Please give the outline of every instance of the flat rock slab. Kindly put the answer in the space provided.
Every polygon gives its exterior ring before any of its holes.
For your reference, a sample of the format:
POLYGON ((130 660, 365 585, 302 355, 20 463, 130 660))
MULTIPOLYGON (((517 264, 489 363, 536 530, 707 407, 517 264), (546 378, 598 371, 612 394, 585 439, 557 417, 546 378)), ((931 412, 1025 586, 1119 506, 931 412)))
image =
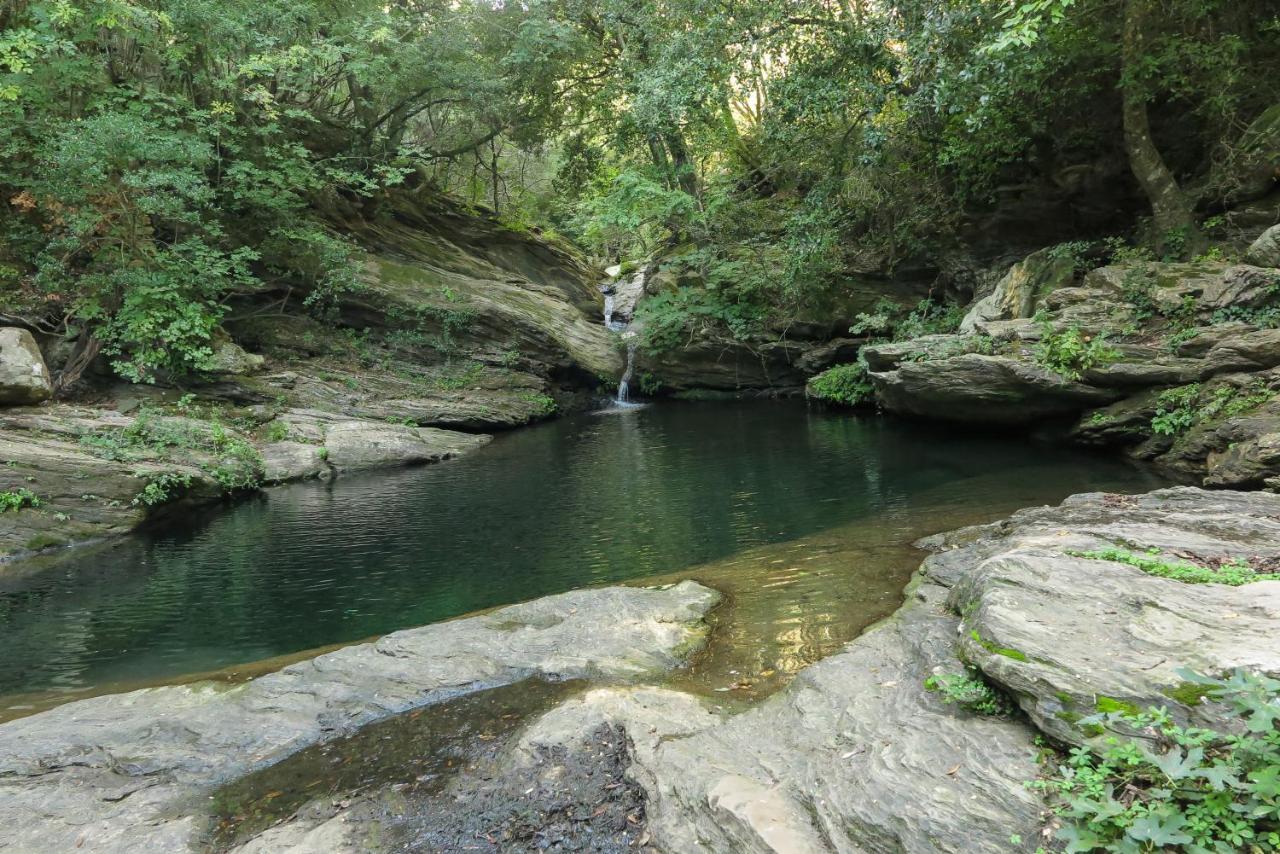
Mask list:
POLYGON ((946 705, 923 687, 923 680, 935 672, 958 672, 962 667, 952 654, 958 620, 943 610, 944 588, 921 584, 901 611, 836 654, 804 671, 788 689, 749 711, 722 720, 689 694, 648 688, 596 690, 547 714, 525 734, 521 748, 529 756, 539 747, 569 745, 602 723, 626 728, 632 747, 632 774, 645 787, 652 844, 662 851, 766 852, 877 851, 944 852, 1008 852, 1013 833, 1034 843, 1041 804, 1022 784, 1037 775, 1032 733, 1014 721, 975 716, 946 705))
POLYGON ((680 663, 679 651, 695 648, 705 634, 702 618, 718 600, 718 594, 691 581, 665 589, 610 588, 576 591, 502 609, 486 615, 394 633, 375 642, 344 648, 241 685, 171 686, 85 700, 0 726, 0 851, 185 851, 202 843, 206 796, 214 787, 275 762, 307 746, 345 734, 387 716, 475 691, 532 677, 631 679, 666 670, 680 663))
POLYGON ((1280 496, 1264 493, 1213 492, 1183 487, 1135 496, 1077 495, 1057 507, 1023 511, 998 525, 972 533, 972 541, 927 562, 926 570, 944 579, 960 570, 949 604, 963 618, 959 634, 960 653, 1011 692, 1038 728, 1062 740, 1078 744, 1089 737, 1076 721, 1098 711, 1166 706, 1182 719, 1209 726, 1221 724, 1218 707, 1189 698, 1182 668, 1218 677, 1238 666, 1280 677, 1280 581, 1265 580, 1238 587, 1187 583, 1151 575, 1125 563, 1074 556, 1070 553, 1116 547, 1140 555, 1154 548, 1163 560, 1208 564, 1239 558, 1267 566, 1280 558, 1280 496))

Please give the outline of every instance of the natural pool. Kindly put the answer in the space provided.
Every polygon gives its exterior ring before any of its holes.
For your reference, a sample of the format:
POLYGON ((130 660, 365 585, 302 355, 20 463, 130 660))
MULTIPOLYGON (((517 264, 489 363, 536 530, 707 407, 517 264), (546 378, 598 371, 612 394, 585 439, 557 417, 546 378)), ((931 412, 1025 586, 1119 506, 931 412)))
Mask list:
POLYGON ((998 517, 1022 506, 1052 502, 1084 490, 1139 491, 1162 485, 1155 477, 1106 458, 1032 444, 1017 437, 957 433, 954 428, 811 411, 799 402, 666 403, 609 414, 575 416, 505 435, 471 457, 434 466, 289 486, 218 511, 195 525, 133 537, 111 548, 73 553, 49 568, 0 574, 0 716, 101 690, 116 690, 367 637, 584 585, 660 576, 699 578, 730 593, 712 649, 685 679, 702 679, 702 687, 754 692, 837 647, 898 604, 901 588, 920 557, 908 545, 923 534, 998 517))

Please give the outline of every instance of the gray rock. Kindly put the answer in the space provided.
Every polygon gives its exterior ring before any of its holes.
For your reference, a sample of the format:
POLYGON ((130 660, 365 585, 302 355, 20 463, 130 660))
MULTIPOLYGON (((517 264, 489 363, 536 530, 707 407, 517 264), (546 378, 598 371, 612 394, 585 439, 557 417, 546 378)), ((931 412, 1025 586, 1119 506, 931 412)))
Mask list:
POLYGON ((1066 257, 1056 258, 1047 249, 1035 252, 1013 265, 991 294, 974 304, 960 324, 959 330, 964 333, 979 331, 979 325, 991 321, 1004 321, 1031 318, 1043 297, 1060 287, 1068 285, 1074 279, 1074 262, 1066 257))
POLYGON ((1280 496, 1180 488, 1131 497, 1090 494, 1073 496, 1058 507, 1023 511, 945 556, 947 564, 968 566, 950 594, 949 607, 963 615, 958 638, 961 655, 1010 691, 1038 728, 1068 743, 1080 743, 1089 737, 1077 724, 1079 717, 1118 707, 1167 706, 1186 721, 1222 725, 1216 705, 1183 703, 1181 667, 1216 676, 1238 666, 1280 676, 1280 639, 1274 630, 1280 617, 1280 583, 1265 581, 1242 587, 1185 583, 1150 575, 1128 564, 1071 556, 1067 552, 1116 547, 1141 553, 1152 547, 1169 560, 1209 561, 1236 558, 1273 560, 1280 556, 1280 496))
POLYGON ((548 714, 525 735, 524 745, 572 743, 600 721, 625 727, 633 745, 631 774, 646 788, 653 845, 664 851, 819 851, 1008 852, 1013 833, 1032 841, 1037 829, 1039 804, 1022 784, 1037 774, 1030 732, 1014 722, 972 716, 947 706, 921 685, 933 672, 962 669, 952 652, 957 620, 938 608, 944 591, 932 584, 918 589, 900 613, 850 644, 846 650, 802 672, 789 688, 752 710, 723 720, 686 694, 650 689, 593 692, 548 714))
POLYGON ((1053 416, 1067 415, 1115 401, 1122 396, 1121 392, 1071 381, 1049 371, 1030 361, 1008 356, 990 356, 972 353, 941 360, 902 363, 893 371, 871 373, 878 399, 890 411, 945 420, 978 423, 1025 424, 1053 416))
POLYGON ((324 437, 324 444, 328 452, 328 463, 338 470, 353 470, 441 461, 475 449, 490 441, 490 436, 467 434, 433 428, 425 428, 365 421, 343 420, 328 424, 324 437))
POLYGON ((281 441, 267 444, 261 450, 263 461, 263 482, 269 484, 308 479, 327 476, 331 471, 326 459, 326 454, 323 449, 315 445, 291 441, 281 441))
POLYGON ((235 687, 208 684, 157 688, 77 702, 0 726, 0 848, 18 851, 186 851, 199 846, 206 819, 198 805, 212 788, 282 759, 308 745, 328 740, 398 712, 529 677, 630 679, 658 673, 680 663, 678 651, 694 649, 706 633, 701 621, 719 595, 691 581, 665 589, 611 588, 572 592, 498 610, 487 615, 394 633, 375 642, 344 648, 235 687))
POLYGON ((1233 371, 1260 371, 1280 365, 1280 329, 1261 329, 1224 337, 1203 356, 1209 372, 1215 374, 1233 371))
POLYGON ((27 330, 16 327, 2 327, 0 331, 0 404, 32 404, 48 399, 53 393, 50 375, 35 339, 27 330))
POLYGON ((265 364, 264 356, 249 353, 228 338, 215 342, 213 349, 213 356, 207 372, 216 375, 236 376, 250 374, 261 370, 265 364))
POLYGON ((1280 267, 1280 224, 1272 226, 1262 233, 1250 246, 1245 255, 1245 260, 1249 263, 1261 267, 1280 267))

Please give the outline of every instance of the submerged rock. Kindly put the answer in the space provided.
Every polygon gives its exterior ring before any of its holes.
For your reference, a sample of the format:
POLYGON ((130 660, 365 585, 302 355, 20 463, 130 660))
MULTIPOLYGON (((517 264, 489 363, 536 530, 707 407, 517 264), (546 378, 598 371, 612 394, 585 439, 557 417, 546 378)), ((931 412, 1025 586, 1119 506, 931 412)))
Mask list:
POLYGON ((572 592, 501 609, 486 615, 394 633, 377 641, 341 649, 238 686, 206 684, 157 688, 82 701, 0 726, 0 848, 22 851, 186 851, 201 846, 208 820, 202 800, 216 786, 276 762, 308 745, 334 738, 396 713, 530 677, 631 679, 673 668, 705 635, 700 621, 718 599, 717 593, 690 581, 665 589, 610 588, 572 592))

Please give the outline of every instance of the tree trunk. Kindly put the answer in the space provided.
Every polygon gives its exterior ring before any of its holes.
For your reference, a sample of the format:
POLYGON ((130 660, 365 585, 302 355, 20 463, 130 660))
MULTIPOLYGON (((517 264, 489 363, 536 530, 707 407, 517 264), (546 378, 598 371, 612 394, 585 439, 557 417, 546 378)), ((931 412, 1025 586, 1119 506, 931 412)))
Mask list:
POLYGON ((1148 117, 1148 95, 1140 81, 1134 78, 1145 48, 1145 31, 1148 0, 1125 0, 1122 42, 1122 111, 1125 146, 1130 166, 1150 203, 1157 239, 1163 248, 1170 249, 1177 235, 1181 234, 1185 250, 1197 249, 1203 243, 1190 198, 1185 194, 1168 167, 1153 140, 1148 117))
POLYGON ((681 131, 677 129, 665 133, 665 140, 670 153, 676 182, 680 189, 692 197, 698 197, 698 182, 691 156, 681 131))

